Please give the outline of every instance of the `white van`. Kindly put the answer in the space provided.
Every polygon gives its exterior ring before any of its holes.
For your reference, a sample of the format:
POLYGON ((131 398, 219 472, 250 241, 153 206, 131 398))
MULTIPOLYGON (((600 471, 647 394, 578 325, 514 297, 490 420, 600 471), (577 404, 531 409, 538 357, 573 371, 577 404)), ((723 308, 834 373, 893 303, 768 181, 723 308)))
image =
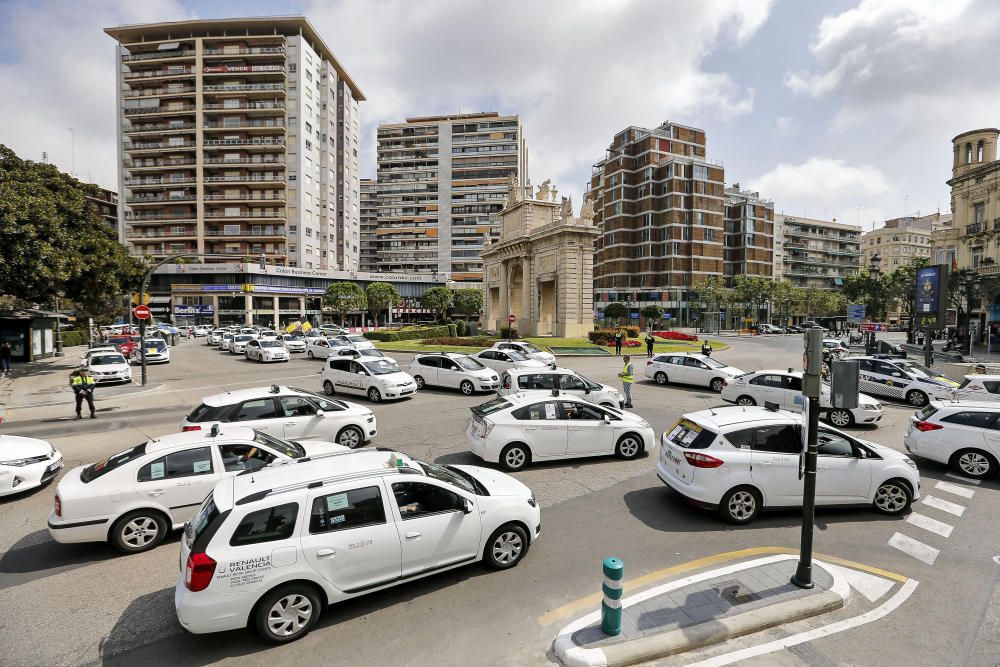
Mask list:
POLYGON ((532 390, 542 390, 550 392, 557 389, 561 393, 576 396, 592 403, 609 407, 624 408, 624 397, 618 389, 597 383, 569 368, 553 367, 543 370, 513 368, 503 372, 499 388, 497 393, 502 396, 532 390))
POLYGON ((382 359, 366 361, 337 357, 327 359, 321 372, 324 392, 331 396, 339 392, 366 395, 371 402, 380 402, 385 399, 398 399, 414 394, 418 387, 413 377, 402 371, 395 364, 382 359))
POLYGON ((395 452, 368 450, 316 457, 300 463, 269 466, 250 475, 240 475, 223 480, 214 488, 185 529, 180 556, 182 568, 177 580, 174 599, 178 620, 185 629, 196 634, 253 628, 270 643, 287 643, 307 635, 328 605, 480 561, 497 570, 517 566, 541 532, 540 511, 531 490, 518 480, 494 470, 474 466, 434 465, 395 452))

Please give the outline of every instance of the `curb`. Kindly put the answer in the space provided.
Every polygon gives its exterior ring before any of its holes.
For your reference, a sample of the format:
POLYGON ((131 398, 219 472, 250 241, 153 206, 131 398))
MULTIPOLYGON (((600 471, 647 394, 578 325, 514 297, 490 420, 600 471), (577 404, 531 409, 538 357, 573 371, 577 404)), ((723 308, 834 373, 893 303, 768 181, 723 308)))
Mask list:
MULTIPOLYGON (((556 637, 552 646, 554 655, 567 667, 614 667, 634 664, 677 654, 715 644, 787 623, 819 615, 842 608, 850 598, 850 585, 838 568, 825 568, 835 582, 829 590, 798 599, 778 603, 736 615, 596 648, 584 648, 574 643, 573 636, 576 632, 600 620, 600 611, 595 611, 564 626, 556 637)), ((796 558, 786 554, 743 562, 672 581, 622 600, 623 608, 674 589, 755 566, 796 558)), ((814 560, 814 566, 823 567, 823 562, 814 560)))

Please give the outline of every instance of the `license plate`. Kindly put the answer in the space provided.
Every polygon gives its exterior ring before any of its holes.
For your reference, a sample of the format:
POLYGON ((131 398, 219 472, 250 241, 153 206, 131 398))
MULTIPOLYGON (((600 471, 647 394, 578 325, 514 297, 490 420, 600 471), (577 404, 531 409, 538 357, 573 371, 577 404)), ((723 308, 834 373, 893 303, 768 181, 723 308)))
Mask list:
POLYGON ((49 465, 46 469, 46 474, 51 473, 63 467, 63 463, 61 460, 49 465))
POLYGON ((682 462, 681 461, 680 458, 676 457, 671 454, 667 453, 667 458, 674 463, 678 465, 682 462))

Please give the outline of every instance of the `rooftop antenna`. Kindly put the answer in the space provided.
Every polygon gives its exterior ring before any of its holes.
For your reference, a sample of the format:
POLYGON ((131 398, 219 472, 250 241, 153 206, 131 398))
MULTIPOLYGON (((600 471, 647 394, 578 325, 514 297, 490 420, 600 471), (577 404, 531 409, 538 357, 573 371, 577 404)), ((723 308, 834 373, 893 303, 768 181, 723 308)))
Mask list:
POLYGON ((703 402, 705 403, 708 410, 713 416, 717 416, 713 408, 708 402, 706 399, 702 398, 703 402))

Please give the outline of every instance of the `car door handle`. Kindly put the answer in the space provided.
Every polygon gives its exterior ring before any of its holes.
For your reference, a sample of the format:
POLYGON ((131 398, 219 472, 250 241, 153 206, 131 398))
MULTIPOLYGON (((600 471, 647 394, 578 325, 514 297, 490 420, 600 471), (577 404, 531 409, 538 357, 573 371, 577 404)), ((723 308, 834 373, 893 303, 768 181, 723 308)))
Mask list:
POLYGON ((768 461, 758 461, 757 464, 760 465, 764 466, 768 466, 772 465, 772 462, 768 461))
POLYGON ((152 497, 156 497, 161 495, 166 492, 162 489, 157 489, 152 491, 151 491, 147 494, 152 497))
POLYGON ((407 539, 416 539, 421 537, 421 533, 416 531, 406 532, 405 537, 407 539))
POLYGON ((296 425, 296 422, 285 422, 284 425, 287 426, 292 427, 296 425))
POLYGON ((316 553, 316 557, 321 558, 327 557, 331 557, 336 555, 336 551, 328 548, 324 548, 317 551, 316 553))
POLYGON ((526 431, 533 431, 537 430, 537 427, 524 427, 526 431))
POLYGON ((183 486, 187 486, 191 484, 191 482, 187 481, 179 481, 181 482, 177 482, 175 486, 179 487, 183 486))

